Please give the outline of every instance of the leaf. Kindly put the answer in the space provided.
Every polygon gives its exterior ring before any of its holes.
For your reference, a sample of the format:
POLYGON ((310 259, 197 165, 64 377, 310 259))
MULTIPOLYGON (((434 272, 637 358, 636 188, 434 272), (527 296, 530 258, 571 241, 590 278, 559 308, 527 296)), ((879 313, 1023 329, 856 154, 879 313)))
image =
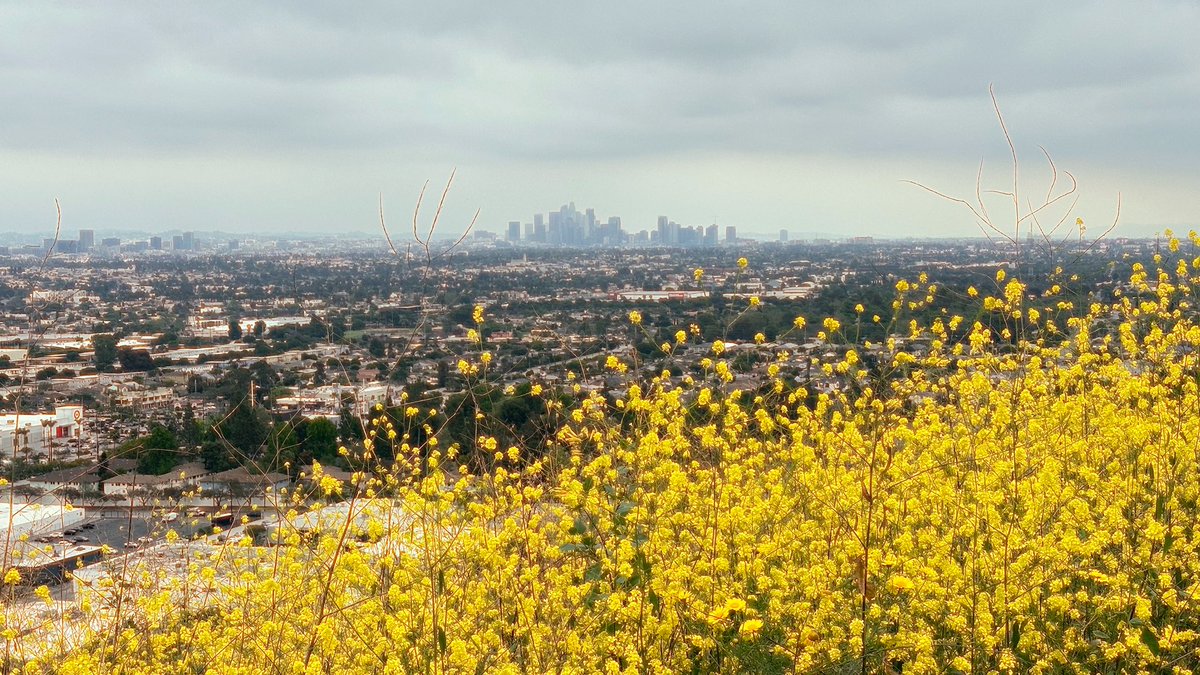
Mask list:
POLYGON ((578 535, 584 534, 588 528, 586 521, 581 514, 575 520, 570 531, 571 534, 578 535))
POLYGON ((1146 645, 1153 655, 1157 657, 1160 653, 1160 645, 1157 637, 1149 626, 1143 626, 1141 633, 1141 640, 1144 645, 1146 645))
POLYGON ((599 581, 602 577, 602 571, 599 564, 594 564, 588 568, 584 575, 584 581, 599 581))
POLYGON ((651 590, 647 595, 647 599, 653 608, 656 615, 661 609, 661 598, 655 591, 651 590))

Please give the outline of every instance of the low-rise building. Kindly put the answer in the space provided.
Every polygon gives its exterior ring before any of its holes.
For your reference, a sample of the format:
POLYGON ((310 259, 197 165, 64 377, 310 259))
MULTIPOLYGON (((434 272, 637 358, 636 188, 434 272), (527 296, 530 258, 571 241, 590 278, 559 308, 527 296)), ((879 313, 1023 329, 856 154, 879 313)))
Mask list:
POLYGON ((113 394, 112 401, 116 407, 131 409, 135 411, 143 411, 169 408, 174 405, 176 398, 174 390, 168 387, 146 388, 122 387, 113 394))
POLYGON ((101 480, 96 467, 92 466, 61 469, 34 476, 18 483, 43 492, 52 492, 64 489, 91 490, 100 490, 101 480))

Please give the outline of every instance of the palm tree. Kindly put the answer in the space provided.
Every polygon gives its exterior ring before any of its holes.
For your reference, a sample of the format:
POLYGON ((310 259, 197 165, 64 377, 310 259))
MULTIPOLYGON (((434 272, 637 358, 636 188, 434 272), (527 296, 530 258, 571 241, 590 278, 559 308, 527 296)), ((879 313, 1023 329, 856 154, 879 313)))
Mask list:
POLYGON ((42 436, 43 442, 47 444, 48 460, 53 462, 54 458, 54 451, 53 442, 54 438, 53 431, 55 423, 54 419, 44 419, 40 421, 43 428, 42 436))

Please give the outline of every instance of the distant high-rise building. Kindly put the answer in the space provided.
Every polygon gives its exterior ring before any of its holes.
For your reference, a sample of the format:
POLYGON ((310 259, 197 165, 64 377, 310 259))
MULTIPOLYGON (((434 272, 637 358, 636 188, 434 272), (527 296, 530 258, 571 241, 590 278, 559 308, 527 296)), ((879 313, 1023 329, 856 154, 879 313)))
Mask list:
POLYGON ((152 236, 149 241, 150 241, 150 248, 153 250, 162 250, 162 238, 159 236, 152 236))
POLYGON ((95 242, 94 230, 90 229, 79 229, 78 250, 81 253, 85 253, 94 248, 95 242))
POLYGON ((617 216, 611 216, 604 227, 603 244, 608 245, 619 245, 623 243, 625 238, 622 229, 621 217, 617 216))
POLYGON ((534 236, 534 223, 524 223, 524 239, 528 241, 533 240, 534 236))
POLYGON ((521 221, 510 221, 508 224, 507 240, 510 242, 518 242, 521 237, 521 221))
POLYGON ((725 241, 731 243, 737 241, 736 226, 727 226, 726 228, 725 241))
POLYGON ((189 231, 183 233, 182 237, 183 239, 183 248, 190 251, 195 250, 194 233, 195 232, 189 231))
POLYGON ((779 242, 787 242, 789 239, 789 235, 788 230, 782 228, 779 232, 779 242))
POLYGON ((121 242, 120 238, 111 237, 113 238, 106 238, 102 239, 101 245, 104 247, 113 248, 120 247, 121 242))
POLYGON ((717 224, 712 224, 706 228, 704 239, 705 246, 713 246, 717 245, 719 236, 719 230, 717 224))
POLYGON ((174 235, 172 238, 172 249, 176 251, 184 250, 184 237, 181 235, 174 235))
POLYGON ((53 238, 43 238, 42 243, 42 250, 46 252, 56 249, 58 242, 53 238))

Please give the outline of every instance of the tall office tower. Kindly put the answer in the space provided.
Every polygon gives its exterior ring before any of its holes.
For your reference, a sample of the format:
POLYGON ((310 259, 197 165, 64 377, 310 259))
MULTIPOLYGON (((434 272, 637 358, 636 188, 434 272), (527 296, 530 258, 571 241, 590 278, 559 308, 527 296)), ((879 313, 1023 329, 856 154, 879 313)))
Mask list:
POLYGON ((162 250, 162 236, 152 236, 149 241, 150 247, 153 250, 162 250))
POLYGON ((188 231, 183 233, 183 248, 190 251, 195 249, 194 232, 188 231))
POLYGON ((608 230, 609 243, 613 245, 620 245, 625 243, 625 235, 623 231, 622 221, 619 216, 610 216, 607 222, 608 226, 608 230))
POLYGON ((546 244, 548 237, 547 229, 545 224, 539 217, 534 224, 534 232, 533 241, 546 244))
POLYGON ((676 244, 682 246, 692 246, 698 244, 702 239, 702 228, 687 226, 678 226, 675 228, 676 240, 676 244))
POLYGON ((715 223, 706 228, 704 239, 705 245, 714 246, 718 243, 719 232, 718 227, 715 223))
POLYGON ((539 230, 544 232, 545 227, 545 223, 544 214, 540 213, 536 213, 534 216, 534 227, 535 235, 539 230))
POLYGON ((597 238, 597 220, 594 208, 589 208, 585 211, 583 236, 586 243, 593 243, 597 238))
POLYGON ((94 230, 90 229, 79 229, 78 250, 81 253, 85 253, 94 248, 95 243, 94 230))
POLYGON ((669 246, 679 246, 679 223, 675 221, 667 222, 667 240, 663 243, 669 246))
POLYGON ((659 216, 657 219, 657 243, 661 245, 667 245, 670 243, 669 239, 669 228, 670 222, 668 216, 659 216))
POLYGON ((779 242, 787 242, 789 239, 789 235, 788 230, 782 228, 779 232, 779 242))
POLYGON ((507 240, 510 242, 516 242, 520 241, 521 235, 521 225, 520 221, 511 221, 508 223, 507 240))
POLYGON ((176 251, 184 250, 184 237, 180 235, 174 235, 172 238, 172 249, 176 251))
POLYGON ((534 231, 534 227, 533 223, 524 223, 524 238, 527 242, 533 240, 534 231))
POLYGON ((730 243, 737 241, 736 226, 727 226, 725 240, 730 243))

